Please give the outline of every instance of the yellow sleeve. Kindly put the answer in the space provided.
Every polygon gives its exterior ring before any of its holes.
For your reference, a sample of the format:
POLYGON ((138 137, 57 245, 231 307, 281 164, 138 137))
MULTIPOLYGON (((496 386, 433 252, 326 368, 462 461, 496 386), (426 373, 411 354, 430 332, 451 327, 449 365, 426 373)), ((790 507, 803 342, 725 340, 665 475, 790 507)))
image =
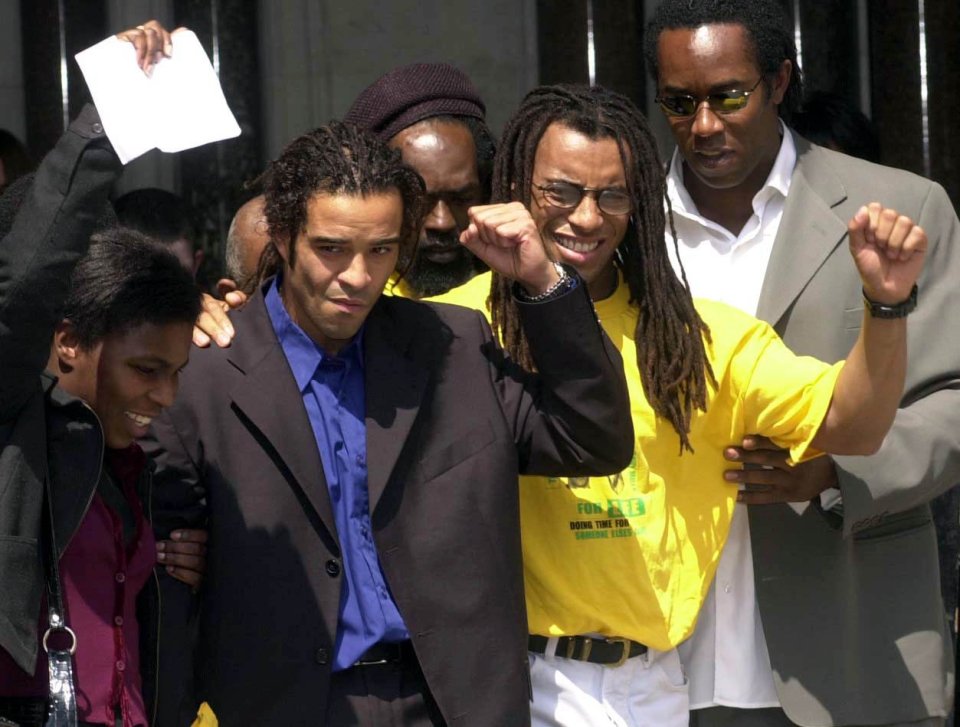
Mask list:
POLYGON ((796 463, 821 454, 809 447, 829 409, 834 388, 843 362, 830 365, 812 357, 794 355, 769 325, 756 321, 746 329, 730 365, 733 379, 740 395, 744 432, 763 435, 789 451, 792 462, 796 463))
POLYGON ((197 716, 192 726, 193 727, 218 727, 218 721, 214 713, 207 703, 203 702, 200 706, 197 716))

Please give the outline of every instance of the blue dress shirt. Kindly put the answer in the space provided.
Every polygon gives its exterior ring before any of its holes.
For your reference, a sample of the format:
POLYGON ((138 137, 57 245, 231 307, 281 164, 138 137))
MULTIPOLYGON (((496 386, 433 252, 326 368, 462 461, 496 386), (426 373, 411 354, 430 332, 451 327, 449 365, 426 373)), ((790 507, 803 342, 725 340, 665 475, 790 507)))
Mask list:
POLYGON ((363 368, 362 331, 336 357, 325 353, 289 316, 279 294, 279 279, 272 283, 265 297, 267 312, 302 396, 323 466, 341 548, 343 579, 333 665, 334 672, 352 666, 369 647, 380 641, 396 642, 408 639, 409 633, 386 583, 372 536, 366 466, 365 387, 363 368))

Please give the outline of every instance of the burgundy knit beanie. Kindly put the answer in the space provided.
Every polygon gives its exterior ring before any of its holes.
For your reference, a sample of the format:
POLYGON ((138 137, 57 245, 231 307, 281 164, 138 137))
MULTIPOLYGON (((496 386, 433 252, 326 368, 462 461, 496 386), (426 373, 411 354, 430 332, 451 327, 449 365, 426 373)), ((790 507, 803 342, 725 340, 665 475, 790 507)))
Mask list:
POLYGON ((383 141, 387 141, 404 129, 424 119, 442 115, 465 116, 484 120, 485 106, 472 82, 462 71, 446 63, 417 63, 395 69, 382 76, 360 93, 344 117, 344 121, 354 123, 373 132, 383 141))

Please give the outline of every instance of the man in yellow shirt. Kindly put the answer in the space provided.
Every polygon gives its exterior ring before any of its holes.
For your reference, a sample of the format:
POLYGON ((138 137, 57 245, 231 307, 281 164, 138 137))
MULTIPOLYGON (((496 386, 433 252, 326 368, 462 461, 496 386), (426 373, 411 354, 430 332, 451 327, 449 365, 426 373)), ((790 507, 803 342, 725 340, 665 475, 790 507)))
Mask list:
MULTIPOLYGON (((846 363, 832 366, 791 354, 768 326, 722 304, 692 300, 685 283, 674 277, 664 244, 664 176, 646 120, 629 100, 600 88, 557 86, 533 90, 507 126, 494 170, 493 196, 502 203, 472 208, 466 236, 511 234, 518 204, 528 208, 551 255, 576 269, 586 283, 605 331, 622 353, 631 398, 636 442, 634 462, 619 475, 603 478, 522 478, 520 499, 535 725, 686 725, 688 718, 686 687, 675 647, 691 633, 727 534, 738 490, 724 481, 723 447, 747 433, 761 433, 789 450, 795 462, 814 452, 861 454, 877 449, 894 415, 902 388, 906 340, 905 316, 915 299, 911 292, 922 264, 926 236, 907 219, 873 204, 850 221, 851 251, 862 278, 868 305, 861 336, 846 363)), ((531 365, 506 278, 477 276, 460 302, 487 309, 507 351, 514 359, 531 365)))
MULTIPOLYGON (((586 282, 603 327, 622 354, 632 403, 636 441, 634 461, 620 475, 605 478, 525 477, 521 479, 521 521, 532 668, 534 725, 687 725, 686 686, 675 647, 691 634, 728 532, 738 489, 724 481, 724 446, 748 433, 761 433, 789 450, 794 462, 818 452, 868 453, 878 447, 893 417, 902 387, 906 338, 904 316, 914 304, 913 286, 922 265, 925 236, 912 222, 874 204, 850 221, 851 251, 862 278, 868 307, 862 334, 845 364, 831 366, 792 354, 767 325, 720 303, 692 300, 685 282, 674 277, 664 244, 664 174, 645 119, 629 100, 600 88, 554 86, 531 91, 506 127, 494 171, 493 199, 528 207, 553 258, 575 268, 586 282)), ((529 364, 522 330, 517 324, 507 280, 493 276, 490 313, 509 355, 529 364)), ((471 217, 502 214, 495 205, 471 210, 471 217)))

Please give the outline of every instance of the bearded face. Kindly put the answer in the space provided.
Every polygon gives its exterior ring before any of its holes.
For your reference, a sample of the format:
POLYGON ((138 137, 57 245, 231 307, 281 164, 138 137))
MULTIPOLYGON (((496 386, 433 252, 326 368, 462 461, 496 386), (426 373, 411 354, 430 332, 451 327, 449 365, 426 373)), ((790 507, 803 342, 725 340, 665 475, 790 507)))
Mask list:
POLYGON ((414 259, 403 279, 417 297, 422 298, 440 295, 467 282, 479 272, 486 270, 486 266, 469 251, 459 243, 457 230, 447 231, 423 230, 414 259))

